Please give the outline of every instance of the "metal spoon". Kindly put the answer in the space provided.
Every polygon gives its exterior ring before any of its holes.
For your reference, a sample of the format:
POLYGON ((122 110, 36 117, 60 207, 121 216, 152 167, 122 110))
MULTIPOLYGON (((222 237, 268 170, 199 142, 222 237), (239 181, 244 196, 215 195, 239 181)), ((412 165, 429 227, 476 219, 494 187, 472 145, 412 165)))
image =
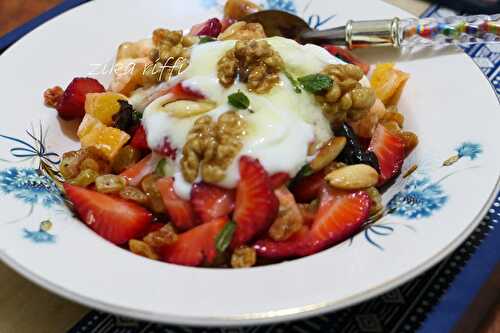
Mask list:
POLYGON ((355 21, 349 20, 345 26, 324 30, 312 30, 306 22, 297 16, 286 12, 274 10, 266 10, 247 15, 242 20, 247 22, 260 23, 269 37, 280 36, 296 40, 301 43, 347 45, 350 49, 357 48, 364 48, 378 46, 392 46, 398 48, 403 46, 428 45, 468 44, 500 41, 500 14, 491 15, 455 16, 443 18, 410 19, 403 19, 395 18, 388 20, 355 21))

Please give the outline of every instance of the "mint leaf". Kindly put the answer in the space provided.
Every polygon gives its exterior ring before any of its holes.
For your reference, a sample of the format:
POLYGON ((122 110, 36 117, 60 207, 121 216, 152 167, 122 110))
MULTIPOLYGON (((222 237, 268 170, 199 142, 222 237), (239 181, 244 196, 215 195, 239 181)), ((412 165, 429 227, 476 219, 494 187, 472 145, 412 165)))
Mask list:
POLYGON ((157 164, 155 170, 155 174, 156 174, 161 177, 165 177, 166 176, 165 171, 165 167, 167 163, 166 159, 161 159, 157 164))
POLYGON ((332 79, 328 76, 323 74, 312 74, 298 78, 298 80, 302 85, 305 90, 311 93, 318 93, 322 91, 326 90, 332 87, 334 83, 332 79))
POLYGON ((232 240, 236 227, 236 222, 232 220, 228 222, 216 237, 215 240, 216 249, 218 253, 222 253, 226 251, 226 250, 229 246, 232 240))
POLYGON ((209 36, 200 36, 199 40, 199 44, 202 44, 211 42, 216 41, 216 39, 209 36))
POLYGON ((234 107, 238 109, 248 109, 250 104, 250 100, 248 98, 243 92, 239 91, 236 93, 234 93, 228 96, 228 103, 234 107))
POLYGON ((302 92, 300 85, 300 84, 288 71, 284 71, 284 73, 291 83, 294 88, 294 91, 299 94, 302 92))

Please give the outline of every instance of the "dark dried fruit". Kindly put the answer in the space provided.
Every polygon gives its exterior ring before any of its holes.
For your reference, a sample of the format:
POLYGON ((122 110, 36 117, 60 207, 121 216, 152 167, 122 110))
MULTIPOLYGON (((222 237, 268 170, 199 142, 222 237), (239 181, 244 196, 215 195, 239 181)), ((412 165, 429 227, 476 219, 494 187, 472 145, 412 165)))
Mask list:
POLYGON ((379 164, 376 155, 372 152, 366 151, 360 143, 358 138, 350 126, 344 123, 336 130, 336 134, 340 136, 345 136, 347 140, 346 145, 339 157, 338 156, 337 161, 343 162, 349 165, 358 164, 366 164, 371 166, 379 172, 379 164))
POLYGON ((120 108, 119 112, 113 115, 113 127, 117 128, 130 134, 133 129, 135 129, 140 122, 142 115, 141 113, 134 111, 133 106, 128 103, 127 101, 123 100, 119 100, 120 108))

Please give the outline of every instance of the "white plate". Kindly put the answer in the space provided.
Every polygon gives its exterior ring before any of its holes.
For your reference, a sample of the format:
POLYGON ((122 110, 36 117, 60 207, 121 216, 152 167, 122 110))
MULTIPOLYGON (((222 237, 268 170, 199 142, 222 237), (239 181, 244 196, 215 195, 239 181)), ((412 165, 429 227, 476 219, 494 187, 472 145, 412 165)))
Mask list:
MULTIPOLYGON (((467 55, 459 53, 442 54, 432 58, 408 58, 397 66, 412 74, 399 107, 406 115, 408 127, 420 135, 421 144, 405 163, 405 170, 418 163, 418 171, 406 179, 400 178, 385 196, 386 202, 393 198, 390 215, 348 241, 315 255, 281 264, 241 270, 194 269, 147 260, 112 245, 99 237, 69 213, 46 178, 37 175, 38 155, 49 165, 58 159, 52 152, 60 154, 78 144, 69 137, 69 125, 58 122, 54 111, 43 107, 41 95, 45 88, 58 84, 64 86, 75 76, 83 76, 95 69, 92 64, 109 62, 121 41, 141 39, 158 26, 185 28, 211 17, 220 15, 221 6, 214 0, 160 1, 104 0, 90 2, 48 22, 17 43, 0 58, 0 79, 2 90, 2 119, 0 126, 0 187, 2 216, 0 222, 0 254, 2 259, 23 275, 58 294, 93 307, 128 316, 163 322, 202 325, 234 325, 264 323, 299 318, 341 308, 380 294, 412 278, 442 259, 461 243, 474 228, 491 203, 498 183, 500 166, 498 150, 500 115, 498 101, 489 83, 467 55), (39 135, 39 124, 43 129, 45 150, 41 152, 33 140, 25 131, 39 135), (458 154, 459 160, 451 166, 442 166, 443 161, 458 154)), ((298 13, 317 23, 335 15, 321 27, 343 24, 348 18, 361 19, 406 16, 404 12, 380 2, 360 0, 325 1, 315 0, 296 0, 294 7, 298 13)), ((294 5, 289 1, 268 1, 272 5, 294 5)))

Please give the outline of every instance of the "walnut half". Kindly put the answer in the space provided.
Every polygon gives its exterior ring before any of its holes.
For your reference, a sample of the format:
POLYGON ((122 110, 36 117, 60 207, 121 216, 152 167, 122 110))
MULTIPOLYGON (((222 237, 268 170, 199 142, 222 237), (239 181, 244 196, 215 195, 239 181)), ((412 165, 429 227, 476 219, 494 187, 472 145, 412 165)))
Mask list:
POLYGON ((221 115, 215 123, 210 116, 203 116, 197 119, 193 127, 188 134, 187 141, 183 148, 183 156, 180 163, 183 176, 187 182, 194 182, 200 173, 204 181, 211 183, 215 183, 221 181, 225 176, 225 172, 242 147, 242 138, 245 134, 246 124, 242 116, 234 111, 230 111, 221 115))
POLYGON ((238 76, 241 82, 247 83, 248 89, 258 94, 263 94, 269 92, 273 87, 279 83, 279 73, 284 66, 283 58, 275 51, 267 41, 263 40, 252 40, 250 41, 238 41, 233 49, 229 50, 219 61, 217 65, 218 78, 220 83, 226 88, 232 85, 238 76))
POLYGON ((338 125, 347 120, 354 121, 358 120, 365 116, 375 102, 376 98, 374 90, 370 88, 363 87, 359 81, 363 78, 363 71, 357 66, 350 64, 336 64, 326 66, 321 73, 330 76, 334 82, 333 86, 323 94, 316 96, 317 101, 321 104, 324 113, 327 118, 334 126, 338 125))
POLYGON ((244 40, 248 41, 250 40, 266 38, 266 35, 264 29, 261 24, 257 23, 248 23, 242 21, 234 23, 230 26, 223 32, 219 35, 218 40, 244 40))

